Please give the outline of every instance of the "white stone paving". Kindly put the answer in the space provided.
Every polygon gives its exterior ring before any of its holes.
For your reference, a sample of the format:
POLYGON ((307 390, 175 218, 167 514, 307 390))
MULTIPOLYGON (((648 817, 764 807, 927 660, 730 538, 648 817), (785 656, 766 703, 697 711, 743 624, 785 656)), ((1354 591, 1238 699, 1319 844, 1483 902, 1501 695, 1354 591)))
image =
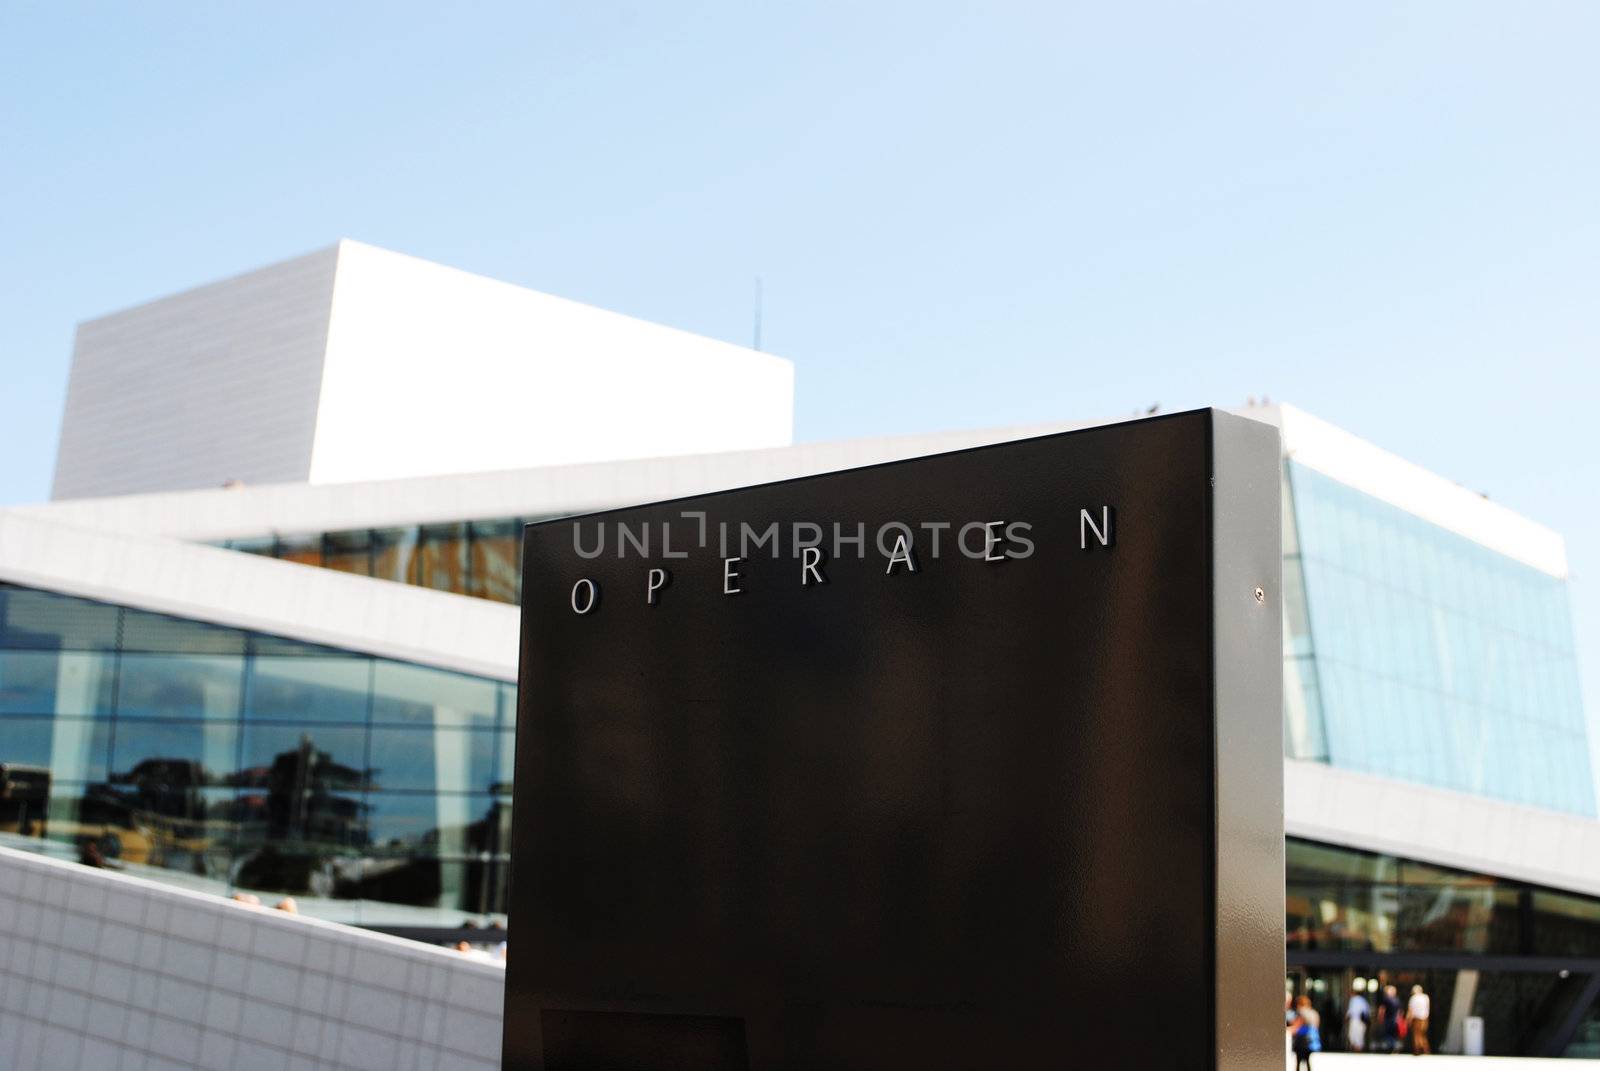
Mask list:
POLYGON ((500 965, 396 938, 181 890, 133 877, 0 848, 0 1067, 10 1071, 283 1071, 498 1071, 504 972, 500 965))

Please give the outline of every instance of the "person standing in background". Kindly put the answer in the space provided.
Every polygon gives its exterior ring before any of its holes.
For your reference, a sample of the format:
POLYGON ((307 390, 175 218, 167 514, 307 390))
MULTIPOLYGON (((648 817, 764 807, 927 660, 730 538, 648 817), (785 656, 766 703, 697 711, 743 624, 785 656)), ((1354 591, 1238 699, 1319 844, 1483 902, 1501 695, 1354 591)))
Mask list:
POLYGON ((1403 1013, 1396 986, 1387 983, 1382 989, 1378 997, 1378 1033, 1376 1041, 1380 1051, 1390 1053, 1397 1051, 1400 1045, 1401 1018, 1403 1013))
POLYGON ((1320 1050, 1320 1017, 1308 996, 1300 996, 1294 1003, 1294 1015, 1288 1026, 1292 1050, 1296 1058, 1296 1071, 1311 1071, 1311 1054, 1320 1050))
POLYGON ((1359 984, 1352 989, 1344 1015, 1345 1025, 1346 1049, 1351 1052, 1360 1052, 1364 1051, 1367 1028, 1371 1020, 1371 1006, 1364 994, 1362 988, 1359 984))
POLYGON ((1419 983, 1412 987, 1407 1010, 1409 1040, 1411 1052, 1415 1055, 1431 1054, 1431 1048, 1428 1036, 1428 1028, 1431 1009, 1431 1000, 1419 983))

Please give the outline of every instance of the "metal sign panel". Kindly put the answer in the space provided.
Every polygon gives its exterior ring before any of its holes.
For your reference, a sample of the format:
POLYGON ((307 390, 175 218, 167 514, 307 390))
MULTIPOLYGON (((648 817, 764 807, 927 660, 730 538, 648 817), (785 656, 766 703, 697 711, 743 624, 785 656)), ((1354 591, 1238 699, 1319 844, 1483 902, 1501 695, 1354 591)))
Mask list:
POLYGON ((1253 1069, 1282 1063, 1282 880, 1279 463, 1275 428, 1203 410, 530 526, 526 534, 504 1065, 509 1068, 838 1068, 1026 1066, 1253 1069))

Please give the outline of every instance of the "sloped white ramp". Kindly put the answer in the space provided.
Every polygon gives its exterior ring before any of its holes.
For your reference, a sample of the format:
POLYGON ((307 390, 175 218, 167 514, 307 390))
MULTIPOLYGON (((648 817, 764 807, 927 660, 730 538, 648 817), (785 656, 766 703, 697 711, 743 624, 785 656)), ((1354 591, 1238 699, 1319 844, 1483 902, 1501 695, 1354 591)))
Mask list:
POLYGON ((129 535, 66 524, 13 509, 0 509, 0 581, 227 626, 248 629, 508 681, 517 680, 518 608, 484 600, 163 538, 129 535))
POLYGON ((499 1071, 504 971, 499 965, 400 939, 194 893, 132 877, 0 848, 0 1067, 20 1071, 168 1071, 172 1069, 306 1071, 499 1071))

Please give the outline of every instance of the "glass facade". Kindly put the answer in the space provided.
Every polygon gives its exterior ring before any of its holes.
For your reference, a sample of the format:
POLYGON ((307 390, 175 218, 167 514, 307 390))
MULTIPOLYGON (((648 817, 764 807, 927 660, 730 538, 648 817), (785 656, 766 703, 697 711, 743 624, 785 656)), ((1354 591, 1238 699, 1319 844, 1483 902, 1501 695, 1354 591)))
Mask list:
POLYGON ((1433 1000, 1433 1044, 1446 1042, 1448 1024, 1469 1015, 1484 1017, 1487 1055, 1593 1055, 1600 1047, 1600 1007, 1578 1007, 1600 958, 1600 900, 1394 857, 1290 839, 1286 851, 1286 939, 1291 991, 1306 993, 1322 1006, 1324 1038, 1340 1049, 1344 1003, 1358 980, 1392 984, 1404 995, 1413 984, 1422 984, 1433 1000), (1577 1029, 1563 1037, 1562 1025, 1572 1020, 1577 1029), (1571 967, 1549 965, 1551 960, 1569 962, 1571 967))
POLYGON ((515 517, 377 529, 357 529, 317 534, 229 540, 223 543, 224 548, 512 604, 520 600, 520 554, 522 525, 546 517, 515 517))
POLYGON ((1286 940, 1289 950, 1392 954, 1428 952, 1600 958, 1600 900, 1558 892, 1531 885, 1378 854, 1290 839, 1287 850, 1286 903, 1286 940))
POLYGON ((1286 464, 1285 570, 1286 750, 1291 757, 1326 761, 1336 766, 1539 807, 1594 816, 1596 805, 1566 587, 1560 580, 1289 460, 1286 464))
MULTIPOLYGON (((1549 809, 1595 816, 1596 797, 1565 583, 1288 459, 1283 468, 1284 538, 1285 749, 1287 756, 1549 809)), ((514 517, 229 541, 231 549, 513 604, 520 600, 520 528, 543 517, 514 517)))
MULTIPOLYGON (((1284 539, 1285 751, 1288 756, 1529 805, 1595 816, 1596 797, 1565 582, 1289 460, 1283 466, 1284 539)), ((513 604, 520 598, 520 535, 523 524, 549 517, 514 517, 228 541, 231 549, 513 604)))
POLYGON ((0 583, 0 838, 36 838, 131 869, 155 868, 214 891, 250 890, 266 898, 292 894, 310 912, 340 920, 441 925, 504 911, 513 755, 514 686, 497 681, 0 583))

